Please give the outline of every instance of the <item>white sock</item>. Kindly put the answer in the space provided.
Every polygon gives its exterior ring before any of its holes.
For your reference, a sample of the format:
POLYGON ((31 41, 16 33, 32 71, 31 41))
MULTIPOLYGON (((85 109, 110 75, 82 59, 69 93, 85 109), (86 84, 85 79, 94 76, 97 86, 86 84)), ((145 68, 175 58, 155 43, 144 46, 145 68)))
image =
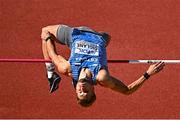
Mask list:
POLYGON ((55 69, 55 67, 53 63, 45 63, 46 67, 47 73, 48 78, 51 78, 55 69))
POLYGON ((53 76, 53 71, 47 71, 47 75, 49 79, 53 76))

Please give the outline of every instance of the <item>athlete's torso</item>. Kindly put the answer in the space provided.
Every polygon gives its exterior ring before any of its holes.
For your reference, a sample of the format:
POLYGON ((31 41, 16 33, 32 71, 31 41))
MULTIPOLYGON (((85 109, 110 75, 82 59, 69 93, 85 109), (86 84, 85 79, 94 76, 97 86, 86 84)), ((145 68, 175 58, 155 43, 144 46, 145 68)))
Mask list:
POLYGON ((99 35, 92 32, 77 30, 79 29, 74 29, 72 35, 72 40, 73 42, 71 48, 71 54, 69 60, 71 66, 73 81, 73 82, 75 86, 77 82, 79 77, 80 72, 82 68, 87 68, 91 71, 92 75, 92 83, 95 84, 96 84, 96 77, 101 68, 105 68, 107 65, 106 50, 105 43, 106 45, 105 41, 102 36, 99 35))

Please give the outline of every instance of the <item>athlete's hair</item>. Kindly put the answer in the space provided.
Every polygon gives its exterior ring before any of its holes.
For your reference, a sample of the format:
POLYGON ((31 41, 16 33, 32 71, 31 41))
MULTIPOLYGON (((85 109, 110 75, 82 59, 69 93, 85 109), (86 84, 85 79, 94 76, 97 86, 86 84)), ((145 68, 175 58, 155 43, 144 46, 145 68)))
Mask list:
POLYGON ((88 107, 92 105, 95 101, 96 100, 96 96, 94 92, 93 93, 90 98, 91 99, 82 99, 82 100, 77 97, 77 100, 78 104, 79 104, 83 107, 88 107))

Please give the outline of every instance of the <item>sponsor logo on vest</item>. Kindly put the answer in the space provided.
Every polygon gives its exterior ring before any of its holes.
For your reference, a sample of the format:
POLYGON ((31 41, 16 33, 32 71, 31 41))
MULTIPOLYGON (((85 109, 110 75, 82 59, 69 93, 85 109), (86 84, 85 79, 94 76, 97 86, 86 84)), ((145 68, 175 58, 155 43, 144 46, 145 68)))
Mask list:
POLYGON ((100 45, 96 44, 90 42, 82 41, 77 41, 75 44, 75 53, 80 54, 88 55, 99 56, 99 46, 100 45))

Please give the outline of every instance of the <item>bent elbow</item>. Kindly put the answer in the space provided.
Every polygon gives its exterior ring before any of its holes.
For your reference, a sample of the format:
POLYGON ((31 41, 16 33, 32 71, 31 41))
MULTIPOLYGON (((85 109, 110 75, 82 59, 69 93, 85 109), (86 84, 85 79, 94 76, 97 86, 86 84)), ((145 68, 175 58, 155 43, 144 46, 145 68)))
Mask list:
POLYGON ((132 94, 134 92, 128 91, 127 91, 123 93, 124 95, 128 96, 132 94))
POLYGON ((126 95, 130 95, 134 93, 137 89, 133 88, 131 88, 127 87, 127 90, 123 93, 126 95))
POLYGON ((124 92, 123 90, 123 94, 128 96, 132 94, 134 92, 132 90, 127 87, 127 88, 124 92))

